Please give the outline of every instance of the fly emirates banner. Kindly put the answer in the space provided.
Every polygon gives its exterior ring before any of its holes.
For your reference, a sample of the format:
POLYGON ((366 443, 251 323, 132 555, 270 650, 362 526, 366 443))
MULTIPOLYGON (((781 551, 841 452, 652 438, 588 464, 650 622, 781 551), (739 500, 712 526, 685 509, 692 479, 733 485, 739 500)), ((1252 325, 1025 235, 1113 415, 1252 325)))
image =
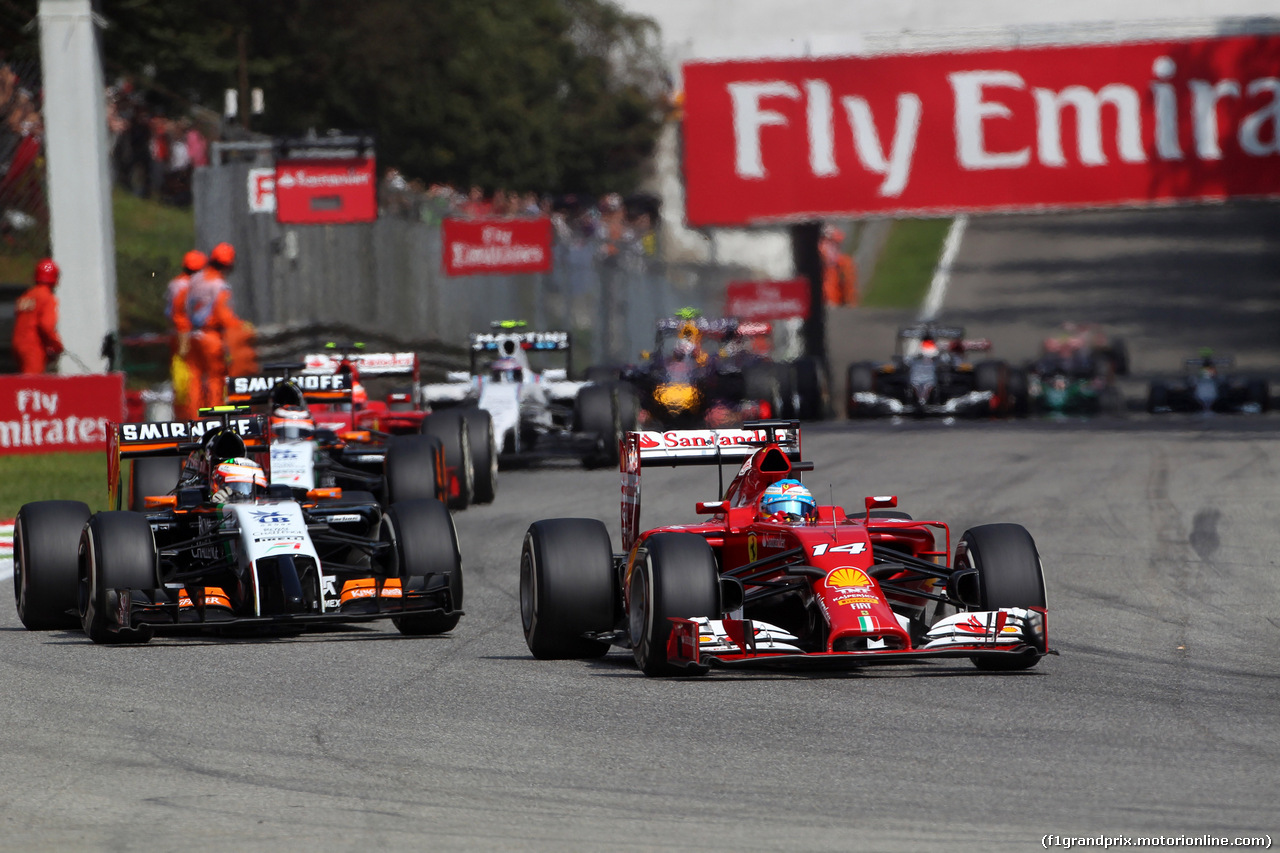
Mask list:
POLYGON ((1280 34, 1166 42, 990 50, 942 54, 690 63, 685 65, 684 138, 688 221, 694 226, 755 224, 841 215, 939 214, 1154 204, 1280 194, 1280 34))

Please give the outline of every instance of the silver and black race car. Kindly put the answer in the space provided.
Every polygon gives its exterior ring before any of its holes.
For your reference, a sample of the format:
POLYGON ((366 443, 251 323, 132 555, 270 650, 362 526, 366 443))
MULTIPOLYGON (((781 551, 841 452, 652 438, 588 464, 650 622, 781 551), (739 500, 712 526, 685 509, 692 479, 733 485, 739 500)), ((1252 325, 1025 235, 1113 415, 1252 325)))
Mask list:
POLYGON ((505 321, 493 324, 494 331, 469 335, 471 370, 448 373, 446 382, 423 385, 423 396, 436 413, 454 407, 477 407, 490 415, 498 460, 504 464, 518 464, 558 457, 580 458, 587 467, 615 466, 622 436, 636 425, 638 407, 632 390, 620 383, 569 380, 572 346, 569 331, 524 332, 522 322, 505 321), (535 370, 529 357, 536 353, 564 359, 564 367, 535 370))
POLYGON ((898 329, 895 355, 884 363, 859 362, 849 365, 847 376, 846 412, 849 419, 889 415, 984 417, 1007 416, 1026 409, 1026 373, 1012 369, 1004 361, 988 360, 973 364, 966 357, 967 352, 987 352, 992 345, 987 339, 965 339, 963 328, 923 323, 898 329))
POLYGON ((1147 408, 1150 413, 1184 412, 1245 413, 1254 414, 1267 412, 1271 405, 1269 385, 1265 378, 1225 372, 1234 367, 1234 360, 1231 356, 1215 355, 1207 349, 1197 357, 1186 359, 1184 376, 1174 381, 1152 381, 1149 390, 1147 408))

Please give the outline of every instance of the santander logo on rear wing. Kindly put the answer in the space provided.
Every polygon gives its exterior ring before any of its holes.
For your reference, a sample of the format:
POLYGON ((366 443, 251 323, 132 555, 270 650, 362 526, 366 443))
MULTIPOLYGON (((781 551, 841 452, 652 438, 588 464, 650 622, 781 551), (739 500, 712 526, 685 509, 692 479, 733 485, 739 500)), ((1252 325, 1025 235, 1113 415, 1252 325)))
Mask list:
POLYGON ((623 550, 629 551, 640 535, 641 467, 691 465, 715 465, 722 462, 746 459, 766 445, 774 442, 789 457, 798 461, 801 455, 800 434, 798 421, 750 421, 739 429, 697 429, 627 432, 621 442, 620 464, 621 482, 621 525, 623 550))
POLYGON ((362 376, 409 374, 416 376, 418 372, 418 358, 415 352, 403 352, 371 353, 357 352, 344 355, 336 353, 307 354, 304 358, 305 366, 303 372, 307 374, 321 374, 334 373, 344 359, 350 362, 362 376))
POLYGON ((690 464, 716 464, 721 460, 747 458, 766 443, 775 442, 789 455, 800 455, 799 429, 793 427, 775 428, 708 429, 690 429, 628 433, 626 440, 634 442, 642 466, 690 464))

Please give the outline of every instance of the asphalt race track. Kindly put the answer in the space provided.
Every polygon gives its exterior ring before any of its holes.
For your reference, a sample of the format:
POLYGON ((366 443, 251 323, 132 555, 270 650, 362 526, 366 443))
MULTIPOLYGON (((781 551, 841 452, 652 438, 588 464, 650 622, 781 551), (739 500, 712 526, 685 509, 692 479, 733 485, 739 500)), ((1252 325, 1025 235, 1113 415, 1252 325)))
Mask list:
MULTIPOLYGON (((1051 644, 1062 653, 1024 674, 983 674, 964 662, 826 675, 730 675, 674 680, 645 679, 622 652, 598 662, 538 662, 529 657, 519 628, 517 560, 524 529, 538 517, 580 515, 604 518, 617 537, 618 475, 566 466, 503 473, 497 503, 456 515, 466 568, 466 617, 449 637, 407 640, 387 628, 361 627, 276 640, 162 639, 140 647, 95 647, 77 633, 28 634, 8 604, 0 612, 0 850, 567 850, 1039 850, 1043 836, 1267 836, 1280 841, 1275 792, 1280 791, 1280 488, 1280 413, 1257 417, 1149 418, 1086 422, 821 424, 805 432, 805 451, 818 467, 805 479, 818 496, 854 508, 868 494, 897 494, 907 512, 949 522, 955 538, 969 525, 998 521, 1023 523, 1038 541, 1048 582, 1051 644)), ((1146 340, 1193 338, 1185 323, 1240 323, 1249 358, 1275 360, 1276 241, 1261 236, 1217 257, 1224 280, 1246 282, 1257 310, 1226 318, 1222 287, 1185 291, 1149 324, 1119 303, 1143 298, 1117 285, 1090 297, 1100 319, 1124 324, 1138 372, 1159 369, 1141 353, 1146 340)), ((1000 258, 975 252, 1029 241, 1012 228, 1032 229, 1071 272, 1050 265, 1037 275, 1082 283, 1127 266, 1123 242, 1054 226, 1080 216, 982 223, 960 260, 954 304, 976 326, 985 287, 1008 287, 1000 258)), ((692 520, 692 503, 715 497, 715 471, 685 468, 644 473, 645 525, 692 520)), ((1158 259, 1187 237, 1155 220, 1190 216, 1190 210, 1110 215, 1110 228, 1142 231, 1140 254, 1158 259)), ((1038 307, 1023 321, 1006 312, 999 321, 1031 342, 1050 321, 1038 307)), ((1250 222, 1273 213, 1255 206, 1204 212, 1250 222)))

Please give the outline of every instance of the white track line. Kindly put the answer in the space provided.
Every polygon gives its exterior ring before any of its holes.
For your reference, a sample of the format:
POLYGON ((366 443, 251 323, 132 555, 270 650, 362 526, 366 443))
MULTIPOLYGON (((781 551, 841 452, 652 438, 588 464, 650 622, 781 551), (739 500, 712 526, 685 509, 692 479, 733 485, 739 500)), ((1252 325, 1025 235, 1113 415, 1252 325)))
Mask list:
POLYGON ((920 322, 935 320, 941 310, 949 283, 952 267, 959 251, 968 220, 968 216, 962 214, 953 219, 946 236, 943 251, 930 283, 930 287, 919 317, 920 322))

